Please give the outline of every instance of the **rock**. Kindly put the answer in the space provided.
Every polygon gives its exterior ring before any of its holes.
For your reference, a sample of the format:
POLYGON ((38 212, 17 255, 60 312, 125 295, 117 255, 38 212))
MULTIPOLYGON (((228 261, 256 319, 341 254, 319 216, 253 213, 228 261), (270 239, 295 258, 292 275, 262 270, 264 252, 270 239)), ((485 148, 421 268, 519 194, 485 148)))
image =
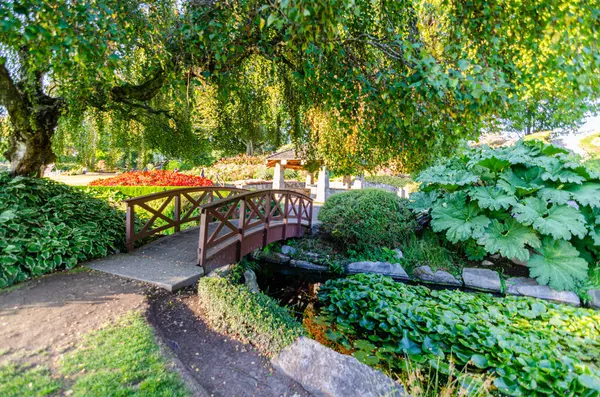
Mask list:
POLYGON ((305 252, 304 254, 308 259, 313 261, 322 262, 323 259, 322 256, 316 253, 312 252, 305 252))
POLYGON ((482 266, 493 266, 496 265, 492 262, 488 260, 483 260, 481 263, 482 266))
POLYGON ((590 297, 590 306, 593 308, 600 309, 600 290, 588 290, 588 294, 590 297))
POLYGON ((397 279, 409 280, 410 278, 401 265, 397 264, 393 264, 388 262, 376 262, 365 261, 361 262, 357 262, 351 263, 347 266, 347 273, 376 273, 388 276, 397 279))
POLYGON ((283 350, 279 355, 272 359, 272 364, 279 370, 302 385, 304 389, 315 396, 348 397, 364 397, 395 396, 402 397, 407 395, 403 387, 389 378, 381 372, 375 370, 360 362, 354 357, 338 353, 309 338, 300 337, 294 343, 283 350))
POLYGON ((546 285, 539 285, 536 280, 524 277, 515 277, 509 279, 506 281, 507 293, 511 295, 522 296, 527 296, 560 303, 564 303, 576 306, 580 306, 580 299, 574 292, 568 291, 556 291, 546 285))
POLYGON ((502 257, 498 254, 494 254, 494 255, 489 256, 493 259, 497 260, 501 258, 502 257))
POLYGON ((291 259, 289 264, 292 268, 293 267, 309 270, 325 272, 328 272, 329 270, 328 266, 321 265, 315 264, 311 262, 300 260, 291 259))
POLYGON ((287 245, 283 245, 281 248, 281 253, 285 255, 293 255, 297 253, 297 249, 293 247, 287 245))
POLYGON ((243 274, 245 281, 245 285, 252 293, 256 293, 260 292, 259 285, 258 287, 257 279, 256 275, 254 271, 250 269, 246 269, 243 274))
POLYGON ((234 265, 230 263, 230 265, 223 266, 215 269, 208 274, 207 277, 211 278, 215 278, 226 277, 231 271, 234 265))
POLYGON ((462 286, 462 282, 458 280, 451 274, 445 271, 438 270, 434 273, 429 266, 420 266, 422 267, 415 268, 413 272, 413 276, 424 282, 446 285, 451 286, 462 286))
POLYGON ((488 292, 501 292, 501 285, 500 278, 497 272, 488 269, 470 268, 463 268, 462 276, 465 287, 488 292))
POLYGON ((394 249, 394 251, 396 254, 396 259, 402 259, 404 256, 402 250, 399 249, 399 248, 395 248, 397 249, 394 249))
POLYGON ((288 256, 280 253, 274 252, 264 253, 264 252, 260 254, 259 255, 257 259, 260 259, 270 263, 279 264, 285 264, 289 263, 291 258, 288 256))
POLYGON ((515 264, 523 266, 526 266, 527 261, 522 261, 516 258, 514 258, 510 260, 515 264))

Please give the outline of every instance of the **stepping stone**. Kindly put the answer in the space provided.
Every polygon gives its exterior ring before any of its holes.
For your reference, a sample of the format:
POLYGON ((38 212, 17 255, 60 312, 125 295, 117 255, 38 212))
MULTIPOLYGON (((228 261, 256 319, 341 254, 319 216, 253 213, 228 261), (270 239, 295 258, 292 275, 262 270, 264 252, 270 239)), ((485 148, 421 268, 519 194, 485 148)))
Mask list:
POLYGON ((590 297, 590 306, 593 308, 600 309, 600 290, 588 290, 588 294, 590 297))
POLYGON ((429 266, 422 266, 417 268, 413 272, 413 276, 424 282, 437 284, 451 286, 455 286, 462 287, 463 283, 455 278, 453 275, 445 271, 438 270, 434 273, 429 266))
POLYGON ((290 267, 301 268, 301 269, 317 271, 324 272, 328 272, 329 270, 328 266, 321 265, 315 264, 311 262, 300 260, 296 260, 292 259, 289 263, 290 267))
POLYGON ((569 304, 575 306, 580 306, 581 303, 579 297, 573 291, 556 291, 546 285, 541 285, 534 279, 523 277, 516 277, 506 280, 507 292, 508 294, 518 296, 527 296, 555 302, 569 304))
POLYGON ((347 266, 347 272, 352 274, 363 273, 375 273, 380 274, 394 278, 394 279, 409 280, 410 278, 401 265, 397 264, 393 264, 388 262, 378 262, 365 261, 361 262, 357 262, 351 263, 347 266))
POLYGON ((465 287, 468 288, 481 291, 499 293, 501 292, 501 282, 498 272, 487 269, 473 268, 463 268, 462 277, 465 287))
POLYGON ((351 356, 341 354, 311 339, 304 337, 300 337, 291 345, 286 348, 271 360, 274 367, 302 385, 305 390, 315 396, 364 397, 377 397, 381 396, 400 397, 408 396, 403 387, 381 372, 371 368, 351 356))

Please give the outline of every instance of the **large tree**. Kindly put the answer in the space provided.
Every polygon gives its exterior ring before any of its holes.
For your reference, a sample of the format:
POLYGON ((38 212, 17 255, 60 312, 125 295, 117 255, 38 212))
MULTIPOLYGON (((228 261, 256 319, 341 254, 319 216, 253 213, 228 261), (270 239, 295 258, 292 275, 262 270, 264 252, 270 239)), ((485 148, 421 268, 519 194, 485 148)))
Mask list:
POLYGON ((217 88, 220 106, 252 104, 252 97, 262 98, 243 84, 236 84, 249 57, 260 57, 280 72, 286 121, 296 142, 308 142, 313 153, 348 172, 390 161, 402 162, 406 169, 417 168, 435 156, 449 152, 461 140, 475 137, 487 120, 506 116, 534 93, 538 100, 552 100, 558 90, 566 108, 577 110, 600 95, 600 59, 597 40, 600 23, 599 1, 509 0, 466 2, 451 0, 325 0, 237 0, 227 1, 193 0, 183 2, 116 0, 77 1, 11 0, 0 5, 0 42, 3 64, 0 74, 0 104, 9 111, 13 132, 8 153, 15 174, 39 173, 40 167, 52 159, 50 140, 58 120, 89 106, 141 122, 147 127, 151 144, 177 150, 186 139, 192 139, 194 109, 202 104, 194 94, 198 81, 217 88))

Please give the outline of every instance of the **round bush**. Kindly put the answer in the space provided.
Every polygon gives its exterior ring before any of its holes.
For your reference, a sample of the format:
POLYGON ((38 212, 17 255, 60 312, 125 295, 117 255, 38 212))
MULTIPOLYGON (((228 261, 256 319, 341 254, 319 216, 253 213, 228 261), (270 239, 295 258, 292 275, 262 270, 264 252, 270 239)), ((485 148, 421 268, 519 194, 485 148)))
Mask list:
POLYGON ((62 268, 71 268, 79 262, 107 255, 116 249, 124 247, 125 225, 124 212, 116 210, 103 200, 95 198, 75 188, 45 179, 20 177, 12 178, 6 173, 0 173, 0 288, 62 268))
POLYGON ((354 190, 334 195, 329 198, 319 213, 318 218, 322 222, 321 229, 344 248, 362 252, 368 251, 375 247, 397 247, 411 235, 416 225, 415 219, 408 207, 408 200, 401 198, 390 192, 377 189, 365 189, 363 190, 354 190))

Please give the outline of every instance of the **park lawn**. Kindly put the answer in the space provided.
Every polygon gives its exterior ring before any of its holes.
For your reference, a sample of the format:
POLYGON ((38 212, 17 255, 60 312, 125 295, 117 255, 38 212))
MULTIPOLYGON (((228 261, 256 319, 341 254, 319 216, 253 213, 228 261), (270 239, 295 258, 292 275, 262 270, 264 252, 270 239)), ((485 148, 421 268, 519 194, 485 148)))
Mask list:
POLYGON ((167 362, 161 354, 151 329, 141 313, 130 313, 114 324, 88 334, 79 345, 77 349, 67 354, 59 361, 57 374, 52 374, 47 368, 40 366, 31 368, 8 364, 0 367, 0 376, 2 380, 0 387, 0 395, 8 397, 17 396, 46 396, 61 391, 73 390, 71 396, 167 396, 171 397, 188 396, 189 392, 178 374, 170 370, 167 362))

